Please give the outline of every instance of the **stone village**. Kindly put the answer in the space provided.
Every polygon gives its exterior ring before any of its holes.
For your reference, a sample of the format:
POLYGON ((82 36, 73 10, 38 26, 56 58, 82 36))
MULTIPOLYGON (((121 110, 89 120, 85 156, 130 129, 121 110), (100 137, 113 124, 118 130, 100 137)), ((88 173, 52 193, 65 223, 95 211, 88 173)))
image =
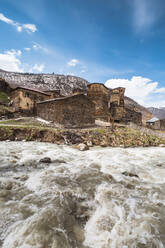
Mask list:
POLYGON ((124 101, 124 95, 125 89, 120 87, 113 89, 109 89, 102 84, 97 83, 93 83, 88 85, 86 90, 76 89, 73 90, 72 94, 68 96, 64 96, 60 94, 60 90, 47 91, 45 92, 33 89, 22 87, 17 87, 11 91, 11 99, 12 105, 15 111, 29 115, 41 117, 45 120, 54 122, 60 125, 67 127, 80 127, 91 126, 95 124, 95 120, 99 120, 107 122, 111 121, 124 123, 133 122, 138 125, 142 125, 142 114, 134 110, 129 109, 125 108, 124 101))
MULTIPOLYGON (((107 88, 104 84, 96 83, 92 83, 87 85, 86 89, 74 88, 72 94, 66 95, 62 95, 60 90, 58 89, 43 91, 31 88, 28 88, 20 86, 13 88, 6 82, 1 79, 0 90, 8 91, 10 96, 10 105, 14 109, 14 113, 16 113, 16 116, 36 116, 48 121, 55 123, 58 126, 62 126, 68 128, 77 127, 81 128, 94 126, 96 120, 107 122, 112 124, 117 123, 129 124, 130 122, 134 123, 138 126, 145 125, 154 129, 155 123, 148 119, 146 124, 143 122, 142 113, 135 108, 128 108, 128 106, 125 106, 125 89, 121 87, 116 88, 112 89, 107 88)), ((164 122, 161 121, 161 128, 158 129, 164 129, 164 122)), ((158 125, 158 119, 156 119, 156 128, 158 125)))

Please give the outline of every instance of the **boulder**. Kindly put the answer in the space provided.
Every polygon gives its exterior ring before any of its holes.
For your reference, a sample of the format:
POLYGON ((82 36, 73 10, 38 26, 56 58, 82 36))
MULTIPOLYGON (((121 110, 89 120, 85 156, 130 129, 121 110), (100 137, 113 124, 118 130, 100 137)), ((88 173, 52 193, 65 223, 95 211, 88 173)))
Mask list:
POLYGON ((43 163, 51 163, 52 162, 50 158, 49 157, 45 157, 39 160, 41 161, 38 162, 43 163))
POLYGON ((72 146, 72 147, 81 151, 85 151, 90 149, 89 148, 88 145, 84 144, 85 143, 80 143, 80 144, 72 146))
POLYGON ((165 147, 165 144, 160 144, 159 147, 165 147))
POLYGON ((93 147, 93 145, 92 141, 87 141, 87 146, 89 147, 93 147))
POLYGON ((104 141, 103 140, 100 144, 101 147, 107 147, 107 143, 104 141))

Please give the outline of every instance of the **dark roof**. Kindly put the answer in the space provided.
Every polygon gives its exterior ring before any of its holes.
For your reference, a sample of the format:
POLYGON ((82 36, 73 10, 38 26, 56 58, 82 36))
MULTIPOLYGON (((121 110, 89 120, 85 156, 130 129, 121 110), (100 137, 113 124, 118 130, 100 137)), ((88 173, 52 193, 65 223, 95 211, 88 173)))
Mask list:
POLYGON ((55 89, 53 90, 44 90, 44 92, 60 92, 60 89, 55 89))
POLYGON ((14 91, 20 89, 26 90, 30 91, 35 92, 49 96, 51 95, 47 93, 39 90, 25 87, 19 86, 14 89, 12 90, 14 91))
POLYGON ((60 101, 72 98, 77 98, 79 96, 83 96, 88 99, 88 97, 82 93, 74 95, 72 95, 64 97, 50 99, 39 102, 36 104, 48 103, 46 102, 60 101))

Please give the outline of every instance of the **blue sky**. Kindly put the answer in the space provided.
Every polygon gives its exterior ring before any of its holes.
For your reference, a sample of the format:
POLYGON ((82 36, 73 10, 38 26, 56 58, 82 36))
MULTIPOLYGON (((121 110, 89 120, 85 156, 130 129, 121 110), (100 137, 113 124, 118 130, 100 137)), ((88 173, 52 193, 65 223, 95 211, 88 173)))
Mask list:
POLYGON ((164 0, 59 0, 16 0, 0 0, 0 29, 1 33, 0 44, 0 68, 13 71, 31 72, 38 73, 48 73, 71 74, 82 77, 92 82, 99 82, 106 83, 108 87, 122 86, 126 87, 126 94, 135 98, 138 102, 147 106, 165 106, 165 14, 165 4, 164 0))

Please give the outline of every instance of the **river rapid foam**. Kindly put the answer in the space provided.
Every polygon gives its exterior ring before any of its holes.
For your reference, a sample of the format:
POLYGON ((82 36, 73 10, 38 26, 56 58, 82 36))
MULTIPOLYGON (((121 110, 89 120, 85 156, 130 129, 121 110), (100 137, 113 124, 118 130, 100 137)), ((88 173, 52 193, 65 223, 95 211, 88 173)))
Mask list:
POLYGON ((83 152, 76 150, 68 146, 60 146, 52 144, 32 142, 0 142, 0 247, 3 248, 161 248, 165 247, 165 148, 92 148, 91 150, 83 152), (53 162, 50 164, 39 163, 39 160, 44 157, 50 157, 53 162))

